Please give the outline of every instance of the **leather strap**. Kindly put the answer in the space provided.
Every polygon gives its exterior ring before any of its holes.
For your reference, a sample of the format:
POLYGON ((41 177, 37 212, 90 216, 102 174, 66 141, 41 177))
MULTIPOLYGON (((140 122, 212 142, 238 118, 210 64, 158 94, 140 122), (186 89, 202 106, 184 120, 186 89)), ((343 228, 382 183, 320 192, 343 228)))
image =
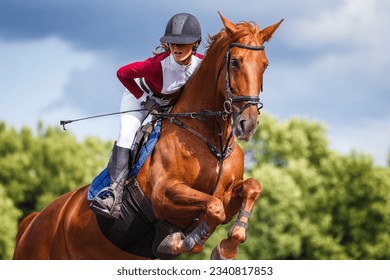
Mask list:
POLYGON ((156 219, 155 215, 154 214, 152 206, 150 202, 141 189, 136 178, 132 177, 129 184, 128 183, 128 188, 129 192, 135 203, 141 211, 147 218, 149 221, 153 223, 156 219))

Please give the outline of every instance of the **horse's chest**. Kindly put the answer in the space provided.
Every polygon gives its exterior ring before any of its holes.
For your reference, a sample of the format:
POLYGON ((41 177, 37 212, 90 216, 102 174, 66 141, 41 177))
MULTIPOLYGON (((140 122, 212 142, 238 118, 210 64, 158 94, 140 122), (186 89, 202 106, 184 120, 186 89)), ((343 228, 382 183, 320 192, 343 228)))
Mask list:
POLYGON ((186 182, 193 187, 202 186, 212 186, 218 182, 220 184, 225 185, 229 184, 237 178, 240 177, 242 166, 239 161, 236 161, 230 157, 221 162, 208 150, 206 148, 203 153, 198 154, 188 151, 181 154, 181 157, 177 157, 174 159, 175 165, 180 172, 177 174, 179 178, 185 178, 186 182))
POLYGON ((213 185, 217 180, 230 182, 236 178, 242 176, 243 164, 243 158, 242 153, 238 145, 235 145, 232 153, 222 163, 222 168, 220 167, 221 161, 211 152, 209 147, 202 141, 192 135, 178 133, 178 131, 174 131, 165 136, 170 136, 161 139, 158 144, 158 160, 161 166, 164 167, 165 172, 169 171, 169 177, 176 177, 178 180, 183 181, 195 188, 200 185, 213 185))

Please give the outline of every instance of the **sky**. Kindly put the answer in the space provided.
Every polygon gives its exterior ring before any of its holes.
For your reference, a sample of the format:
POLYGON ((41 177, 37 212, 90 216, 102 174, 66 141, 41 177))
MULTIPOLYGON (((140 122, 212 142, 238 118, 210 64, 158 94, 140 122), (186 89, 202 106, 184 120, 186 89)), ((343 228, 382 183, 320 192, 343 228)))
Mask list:
MULTIPOLYGON (((204 43, 209 33, 213 35, 221 30, 222 26, 217 10, 233 22, 253 21, 263 28, 285 19, 270 42, 266 43, 266 52, 270 64, 264 76, 264 92, 260 95, 265 107, 262 111, 282 121, 295 117, 319 122, 326 127, 330 148, 344 154, 349 154, 352 150, 371 155, 377 165, 386 165, 387 154, 390 148, 390 39, 388 30, 390 26, 390 1, 386 0, 222 0, 218 1, 202 0, 193 1, 177 0, 66 0, 62 1, 40 0, 0 0, 0 120, 17 129, 25 125, 35 129, 40 120, 46 125, 59 125, 60 120, 74 119, 119 111, 123 87, 116 77, 116 70, 123 65, 150 57, 164 32, 166 23, 173 14, 187 12, 196 16, 201 23, 204 43)), ((119 116, 111 116, 69 124, 67 129, 81 140, 88 135, 94 135, 106 140, 116 140, 119 129, 119 116)), ((204 53, 204 45, 198 50, 204 53)))

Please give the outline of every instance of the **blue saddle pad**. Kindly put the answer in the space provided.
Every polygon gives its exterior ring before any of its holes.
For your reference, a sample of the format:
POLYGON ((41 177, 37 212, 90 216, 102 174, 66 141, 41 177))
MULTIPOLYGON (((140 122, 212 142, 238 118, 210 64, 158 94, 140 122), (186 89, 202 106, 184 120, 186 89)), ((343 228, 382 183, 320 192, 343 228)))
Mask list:
MULTIPOLYGON (((161 131, 161 120, 158 120, 155 125, 153 130, 149 137, 148 141, 142 148, 140 154, 136 163, 133 169, 129 174, 129 178, 132 176, 136 176, 148 157, 150 155, 159 139, 161 131)), ((110 176, 107 168, 104 168, 93 180, 90 186, 88 191, 87 198, 90 202, 103 188, 110 186, 110 176)))

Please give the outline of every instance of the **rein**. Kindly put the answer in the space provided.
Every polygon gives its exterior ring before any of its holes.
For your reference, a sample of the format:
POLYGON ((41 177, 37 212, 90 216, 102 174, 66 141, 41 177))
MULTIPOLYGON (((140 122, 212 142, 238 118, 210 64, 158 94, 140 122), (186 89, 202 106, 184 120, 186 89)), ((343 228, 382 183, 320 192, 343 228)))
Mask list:
MULTIPOLYGON (((222 142, 222 131, 217 117, 221 117, 225 121, 227 121, 228 116, 233 113, 232 108, 234 102, 247 102, 233 119, 233 124, 239 115, 251 106, 258 106, 258 114, 260 114, 260 110, 263 108, 263 104, 260 100, 259 96, 233 96, 232 90, 230 84, 230 73, 229 69, 230 61, 230 52, 233 47, 236 47, 256 51, 264 50, 266 48, 262 45, 258 46, 252 46, 234 42, 228 46, 225 57, 226 63, 226 69, 225 82, 227 97, 224 103, 224 111, 212 111, 204 110, 200 112, 174 113, 162 113, 154 114, 156 117, 167 118, 173 123, 195 135, 207 144, 215 157, 219 160, 223 160, 228 157, 233 149, 235 142, 228 148, 228 144, 233 135, 233 130, 231 131, 224 148, 222 142), (198 132, 177 119, 177 117, 188 117, 202 121, 205 121, 205 117, 215 117, 216 119, 220 141, 220 149, 216 148, 208 139, 198 132)), ((221 67, 216 78, 217 80, 222 69, 221 67)), ((261 92, 262 90, 262 82, 261 84, 261 92)), ((211 193, 213 194, 215 190, 211 193)))
MULTIPOLYGON (((229 147, 229 143, 233 135, 233 128, 229 135, 224 146, 223 144, 223 135, 218 117, 220 117, 225 121, 227 121, 228 116, 233 113, 232 108, 234 102, 247 102, 247 104, 241 108, 238 114, 233 119, 232 125, 239 115, 245 110, 251 106, 258 106, 258 114, 263 107, 263 105, 260 101, 259 96, 233 96, 232 90, 230 84, 230 73, 229 69, 230 61, 230 50, 235 47, 256 51, 264 50, 265 48, 263 45, 259 46, 252 46, 234 42, 228 46, 225 57, 226 63, 226 72, 225 81, 227 97, 223 105, 224 107, 224 111, 210 111, 204 110, 200 112, 174 113, 159 113, 154 115, 157 117, 166 118, 180 127, 192 133, 208 145, 211 152, 219 161, 219 170, 217 179, 209 195, 214 195, 215 191, 220 179, 222 172, 223 162, 232 152, 236 142, 234 141, 229 147), (211 141, 198 132, 177 119, 177 117, 188 117, 202 121, 205 121, 205 117, 214 117, 218 127, 219 143, 219 148, 212 144, 211 141)), ((201 214, 200 213, 187 228, 189 228, 197 221, 198 221, 201 214)), ((216 78, 217 80, 222 69, 221 67, 216 78)), ((262 83, 261 85, 261 92, 262 90, 262 83)))

